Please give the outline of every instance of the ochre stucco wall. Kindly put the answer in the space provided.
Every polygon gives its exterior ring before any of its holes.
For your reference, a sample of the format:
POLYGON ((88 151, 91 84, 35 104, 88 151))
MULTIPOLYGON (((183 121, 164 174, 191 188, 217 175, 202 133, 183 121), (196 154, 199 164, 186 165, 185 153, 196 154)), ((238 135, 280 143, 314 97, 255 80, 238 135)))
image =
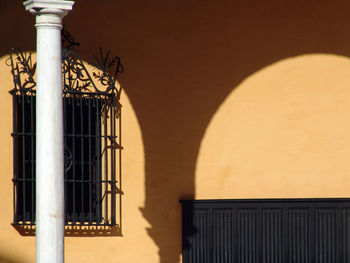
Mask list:
POLYGON ((349 197, 350 175, 350 120, 350 58, 326 54, 308 54, 282 60, 262 69, 245 79, 226 99, 214 116, 207 129, 201 144, 197 165, 195 181, 196 198, 311 198, 334 197, 349 197))
MULTIPOLYGON (((66 238, 66 262, 82 262, 179 263, 181 256, 181 198, 337 197, 347 197, 348 115, 349 61, 350 21, 348 0, 332 1, 250 1, 241 0, 193 1, 153 0, 141 1, 77 0, 72 11, 62 21, 80 44, 79 53, 87 62, 97 53, 99 46, 121 57, 126 70, 119 77, 124 88, 123 161, 123 237, 66 238)), ((34 238, 20 236, 10 225, 12 218, 12 179, 11 99, 8 92, 12 87, 10 72, 1 59, 0 64, 1 89, 0 94, 1 125, 0 148, 1 167, 0 204, 0 257, 18 263, 34 262, 34 238)), ((25 11, 20 1, 0 0, 0 23, 2 27, 0 46, 0 56, 6 55, 12 46, 35 51, 35 36, 34 17, 25 11)))
MULTIPOLYGON (((311 54, 282 60, 258 71, 243 81, 227 98, 213 117, 202 141, 198 157, 195 180, 196 199, 242 198, 348 197, 350 165, 348 161, 350 141, 349 103, 350 95, 350 59, 344 57, 326 54, 311 54)), ((123 198, 123 237, 66 237, 66 262, 159 262, 158 248, 146 230, 151 226, 143 217, 140 208, 144 207, 145 193, 144 155, 141 132, 132 106, 125 93, 122 98, 123 110, 123 190, 125 194, 123 198)), ((11 100, 8 90, 12 88, 12 80, 5 62, 7 56, 0 59, 0 80, 3 86, 9 87, 0 93, 0 103, 2 118, 0 145, 0 157, 2 161, 2 183, 0 187, 0 208, 2 212, 0 219, 0 257, 10 258, 16 262, 35 262, 35 237, 21 237, 10 224, 12 220, 12 140, 10 135, 12 127, 11 100)), ((176 207, 169 206, 169 210, 176 210, 176 207)))

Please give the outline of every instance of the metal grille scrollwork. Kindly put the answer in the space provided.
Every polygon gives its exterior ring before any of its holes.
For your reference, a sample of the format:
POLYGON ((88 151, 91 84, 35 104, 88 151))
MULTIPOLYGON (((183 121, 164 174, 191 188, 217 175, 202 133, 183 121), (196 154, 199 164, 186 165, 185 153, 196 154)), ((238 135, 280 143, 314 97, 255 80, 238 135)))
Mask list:
MULTIPOLYGON (((64 132, 65 196, 65 214, 66 234, 79 235, 100 234, 104 235, 121 234, 121 198, 122 194, 121 185, 121 106, 120 102, 121 88, 117 81, 117 76, 124 70, 119 57, 110 57, 109 51, 105 54, 100 50, 99 56, 94 58, 94 64, 85 65, 74 48, 78 45, 69 33, 64 30, 62 34, 63 44, 62 57, 64 132)), ((14 88, 10 92, 13 99, 13 118, 14 174, 13 178, 14 188, 14 217, 13 224, 22 235, 33 235, 35 230, 35 102, 36 84, 35 80, 36 66, 32 53, 14 49, 10 55, 8 62, 13 76, 14 88)))

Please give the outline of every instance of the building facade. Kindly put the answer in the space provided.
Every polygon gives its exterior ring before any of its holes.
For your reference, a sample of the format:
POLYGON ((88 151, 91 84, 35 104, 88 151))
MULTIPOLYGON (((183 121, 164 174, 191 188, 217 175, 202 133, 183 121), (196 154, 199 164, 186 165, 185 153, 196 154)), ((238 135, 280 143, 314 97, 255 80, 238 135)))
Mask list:
MULTIPOLYGON (((121 57, 125 70, 119 77, 119 83, 123 90, 121 95, 122 113, 122 191, 121 232, 113 235, 81 235, 65 237, 65 262, 152 262, 173 263, 182 262, 182 213, 180 200, 220 199, 343 198, 349 197, 350 110, 350 62, 349 5, 346 1, 330 2, 261 1, 252 3, 248 1, 137 1, 76 1, 73 9, 64 19, 65 27, 80 44, 78 51, 85 63, 91 63, 101 47, 121 57)), ((0 206, 2 210, 0 218, 0 262, 35 262, 35 237, 22 235, 13 227, 13 138, 13 109, 10 91, 14 86, 8 59, 11 48, 20 48, 24 51, 35 51, 35 36, 34 19, 19 2, 2 0, 0 4, 0 20, 2 27, 0 70, 1 88, 0 99, 1 125, 0 150, 2 173, 0 206)))

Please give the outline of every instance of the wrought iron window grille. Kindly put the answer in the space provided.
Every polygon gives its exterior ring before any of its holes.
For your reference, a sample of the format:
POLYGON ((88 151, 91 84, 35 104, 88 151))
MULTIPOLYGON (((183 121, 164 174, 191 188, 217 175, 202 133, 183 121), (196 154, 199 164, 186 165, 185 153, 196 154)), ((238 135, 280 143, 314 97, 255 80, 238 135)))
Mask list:
MULTIPOLYGON (((66 235, 78 236, 101 235, 121 235, 122 192, 121 177, 121 110, 120 97, 122 89, 117 81, 118 74, 124 71, 119 57, 111 57, 108 51, 105 55, 101 49, 98 57, 94 57, 95 64, 85 65, 73 47, 80 46, 67 31, 62 30, 62 42, 63 111, 64 117, 64 172, 65 194, 65 221, 66 235)), ((10 92, 13 102, 13 210, 13 225, 21 235, 35 235, 35 104, 36 85, 35 78, 36 66, 31 52, 23 52, 19 49, 13 49, 9 57, 8 63, 13 77, 14 87, 10 92)))

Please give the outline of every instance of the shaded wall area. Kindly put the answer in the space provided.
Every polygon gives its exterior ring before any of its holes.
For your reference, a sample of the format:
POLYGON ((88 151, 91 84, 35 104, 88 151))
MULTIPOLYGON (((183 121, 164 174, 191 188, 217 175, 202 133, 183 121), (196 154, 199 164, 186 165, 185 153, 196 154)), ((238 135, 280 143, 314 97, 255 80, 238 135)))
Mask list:
MULTIPOLYGON (((158 247, 161 262, 173 263, 178 262, 181 251, 181 212, 178 200, 182 198, 194 198, 196 193, 194 176, 199 147, 207 126, 213 115, 229 93, 244 79, 265 66, 282 59, 308 53, 332 53, 350 56, 350 19, 348 15, 350 4, 346 1, 284 1, 231 1, 227 0, 211 1, 185 1, 155 0, 145 1, 109 0, 99 1, 86 0, 76 1, 73 11, 63 20, 67 28, 81 44, 80 53, 87 60, 91 60, 91 55, 97 53, 99 47, 105 48, 122 57, 126 72, 119 77, 134 107, 141 127, 145 152, 145 194, 146 198, 145 205, 140 209, 151 226, 147 231, 158 247)), ((0 45, 0 55, 5 54, 13 46, 34 49, 35 33, 33 17, 25 11, 20 1, 0 0, 0 19, 3 35, 0 45)))
POLYGON ((14 259, 10 256, 11 257, 0 256, 0 263, 20 263, 22 262, 14 259))

